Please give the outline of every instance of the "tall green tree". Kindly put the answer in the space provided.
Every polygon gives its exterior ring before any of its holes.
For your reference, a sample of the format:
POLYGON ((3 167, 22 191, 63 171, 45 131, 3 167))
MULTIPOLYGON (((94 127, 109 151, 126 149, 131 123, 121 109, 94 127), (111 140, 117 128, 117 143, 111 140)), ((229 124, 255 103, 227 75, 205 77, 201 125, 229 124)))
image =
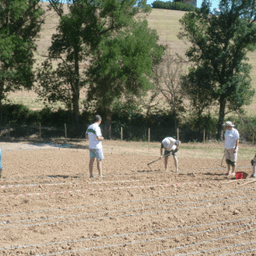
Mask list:
POLYGON ((220 137, 225 114, 229 111, 240 109, 245 105, 249 105, 254 94, 254 90, 251 89, 250 71, 251 67, 246 56, 249 51, 255 50, 256 40, 256 33, 255 16, 256 12, 255 5, 255 0, 221 0, 219 3, 219 11, 215 13, 210 13, 210 1, 204 1, 201 9, 192 13, 186 13, 180 21, 184 32, 180 32, 180 38, 187 38, 192 46, 187 50, 186 55, 193 65, 190 69, 184 81, 184 86, 194 100, 198 107, 208 107, 217 102, 218 109, 218 137, 220 137))
POLYGON ((154 87, 152 80, 153 77, 152 66, 160 60, 164 51, 163 47, 157 44, 158 38, 156 31, 149 28, 146 20, 133 22, 130 27, 121 31, 116 36, 104 38, 98 48, 93 54, 92 64, 87 73, 89 82, 88 95, 88 102, 92 101, 96 102, 97 108, 106 115, 110 115, 117 101, 125 103, 129 102, 139 102, 141 97, 145 96, 147 92, 154 87))
MULTIPOLYGON (((134 16, 140 12, 147 12, 151 8, 147 6, 145 0, 121 0, 98 0, 94 1, 86 0, 68 0, 68 13, 64 14, 63 1, 59 0, 49 0, 51 8, 53 8, 59 16, 60 22, 57 28, 57 33, 52 36, 52 45, 49 50, 49 57, 52 59, 62 59, 61 69, 66 69, 67 76, 69 76, 69 86, 71 90, 73 111, 77 123, 79 120, 79 101, 81 88, 85 87, 87 80, 85 74, 86 68, 81 68, 81 65, 90 64, 93 54, 92 54, 106 38, 111 38, 116 36, 136 21, 135 20, 134 16)), ((44 79, 43 75, 40 79, 44 79)))
POLYGON ((33 65, 35 61, 34 57, 34 53, 37 47, 35 41, 40 30, 43 19, 43 11, 39 5, 40 0, 0 0, 0 111, 1 115, 0 120, 2 120, 2 101, 5 99, 9 92, 19 90, 22 88, 31 88, 34 81, 33 65))

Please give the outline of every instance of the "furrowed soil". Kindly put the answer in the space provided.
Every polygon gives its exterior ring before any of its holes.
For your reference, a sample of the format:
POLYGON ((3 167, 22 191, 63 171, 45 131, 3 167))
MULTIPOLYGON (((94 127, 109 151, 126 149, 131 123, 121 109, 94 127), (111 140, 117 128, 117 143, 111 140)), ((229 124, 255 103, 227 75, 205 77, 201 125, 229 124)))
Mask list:
POLYGON ((107 141, 104 144, 103 178, 98 177, 96 163, 94 163, 94 178, 90 179, 88 170, 89 158, 88 143, 58 144, 1 143, 3 172, 0 182, 0 255, 90 255, 95 256, 116 255, 186 255, 194 253, 208 255, 232 255, 238 253, 242 255, 253 255, 256 247, 256 226, 255 181, 250 177, 252 170, 249 160, 238 159, 237 171, 249 174, 247 179, 237 180, 225 176, 227 169, 220 166, 222 157, 218 152, 213 156, 209 152, 215 150, 213 145, 205 154, 186 149, 186 145, 182 145, 178 153, 179 165, 179 172, 175 172, 173 157, 169 158, 168 171, 164 170, 164 159, 148 165, 159 157, 159 147, 157 143, 141 147, 134 143, 107 141))

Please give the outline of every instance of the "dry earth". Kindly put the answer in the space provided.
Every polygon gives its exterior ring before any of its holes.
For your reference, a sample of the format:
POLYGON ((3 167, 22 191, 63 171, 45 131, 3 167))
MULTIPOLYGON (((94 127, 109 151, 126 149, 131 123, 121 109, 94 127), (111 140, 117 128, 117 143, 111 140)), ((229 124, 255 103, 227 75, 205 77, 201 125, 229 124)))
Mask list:
MULTIPOLYGON (((117 255, 186 255, 193 253, 208 255, 231 255, 244 250, 240 255, 254 255, 253 251, 256 247, 255 192, 255 184, 252 179, 242 180, 228 180, 225 175, 226 169, 220 167, 220 159, 213 158, 191 157, 181 148, 179 155, 180 172, 173 172, 173 159, 169 159, 170 169, 164 172, 163 161, 154 162, 149 169, 147 163, 157 159, 160 150, 156 147, 138 148, 130 146, 135 144, 108 141, 104 145, 104 178, 98 178, 96 166, 94 170, 96 178, 88 179, 88 170, 89 154, 86 142, 72 148, 64 148, 59 146, 33 145, 22 143, 0 143, 2 150, 3 177, 0 181, 0 234, 0 255, 117 255)), ((253 169, 248 166, 248 160, 238 160, 239 171, 245 171, 251 174, 253 169)))

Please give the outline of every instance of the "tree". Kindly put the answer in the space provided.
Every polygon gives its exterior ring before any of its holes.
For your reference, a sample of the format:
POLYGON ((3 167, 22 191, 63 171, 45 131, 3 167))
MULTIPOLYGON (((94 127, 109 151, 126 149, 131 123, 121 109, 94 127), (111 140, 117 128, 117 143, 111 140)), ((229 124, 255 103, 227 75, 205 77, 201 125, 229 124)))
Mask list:
POLYGON ((34 57, 34 53, 37 48, 35 41, 40 30, 43 19, 43 11, 39 5, 39 0, 0 0, 0 115, 0 119, 2 122, 2 102, 6 97, 9 92, 19 90, 23 87, 28 89, 32 87, 34 80, 33 65, 35 61, 34 57))
POLYGON ((156 91, 158 91, 164 96, 164 100, 170 105, 171 109, 174 119, 174 129, 177 130, 177 124, 178 114, 185 110, 183 105, 184 93, 182 86, 182 82, 181 78, 182 74, 186 71, 185 68, 186 63, 184 59, 177 55, 171 53, 169 48, 167 48, 161 62, 154 66, 154 82, 156 87, 156 91))
POLYGON ((58 64, 55 70, 52 63, 48 58, 41 64, 41 68, 37 69, 37 79, 39 83, 35 87, 35 91, 38 95, 38 96, 44 100, 44 103, 51 103, 60 102, 64 103, 66 107, 71 114, 72 110, 72 87, 74 79, 74 71, 71 66, 66 65, 64 60, 58 64))
POLYGON ((220 138, 224 118, 227 112, 237 110, 250 103, 254 93, 250 85, 250 68, 246 56, 247 52, 255 50, 256 40, 256 33, 255 16, 256 12, 255 5, 255 0, 220 0, 218 15, 210 13, 209 5, 209 1, 204 1, 201 9, 192 13, 186 13, 180 21, 184 30, 180 34, 180 38, 187 38, 192 45, 185 54, 193 65, 185 79, 184 85, 189 93, 194 99, 199 98, 201 102, 201 107, 209 107, 216 102, 218 106, 218 138, 220 138))
POLYGON ((159 61, 163 53, 163 47, 157 44, 158 38, 156 31, 150 29, 146 20, 133 22, 131 26, 121 31, 116 36, 105 38, 93 55, 92 64, 87 73, 89 82, 88 95, 88 102, 94 100, 98 108, 106 115, 110 115, 117 101, 125 104, 135 102, 139 102, 144 95, 151 89, 155 87, 150 80, 153 76, 152 69, 153 64, 159 61))
POLYGON ((96 1, 84 0, 69 0, 67 5, 69 10, 68 14, 64 14, 63 8, 63 4, 61 0, 49 0, 51 8, 53 8, 60 17, 60 22, 57 28, 57 34, 53 35, 52 40, 52 45, 49 50, 49 57, 52 59, 62 59, 61 69, 66 69, 67 78, 71 92, 73 112, 77 123, 79 119, 79 105, 80 91, 86 84, 86 77, 84 74, 86 70, 81 71, 81 64, 90 63, 93 51, 98 48, 102 41, 106 38, 110 38, 114 37, 125 28, 130 26, 130 24, 134 22, 134 16, 140 12, 146 12, 150 9, 146 4, 146 0, 141 0, 137 1, 133 0, 124 1, 114 0, 100 0, 96 1), (133 6, 137 3, 137 7, 133 6))

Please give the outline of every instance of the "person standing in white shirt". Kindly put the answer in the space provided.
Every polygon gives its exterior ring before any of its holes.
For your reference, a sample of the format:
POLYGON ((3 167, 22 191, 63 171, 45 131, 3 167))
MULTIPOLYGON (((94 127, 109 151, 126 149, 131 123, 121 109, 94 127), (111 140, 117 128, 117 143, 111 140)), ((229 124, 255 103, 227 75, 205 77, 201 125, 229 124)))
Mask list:
POLYGON ((225 149, 224 153, 225 153, 226 162, 228 166, 228 171, 226 175, 228 176, 231 175, 235 176, 235 169, 237 160, 238 148, 240 135, 237 129, 235 129, 233 124, 229 121, 222 125, 225 126, 226 130, 224 135, 225 139, 225 143, 224 145, 225 149), (232 173, 230 173, 230 168, 232 165, 232 173))
POLYGON ((176 172, 178 172, 178 161, 177 156, 178 148, 180 145, 180 141, 177 140, 171 137, 167 137, 162 140, 160 148, 160 158, 165 157, 165 170, 167 170, 168 164, 168 157, 169 157, 171 153, 173 156, 176 169, 176 172), (163 147, 164 149, 164 156, 163 155, 163 147))
POLYGON ((96 115, 94 119, 94 123, 89 126, 86 131, 86 139, 89 139, 89 147, 90 157, 89 166, 90 178, 94 178, 93 171, 93 164, 96 157, 97 163, 97 168, 99 173, 99 177, 103 177, 102 172, 102 161, 104 158, 103 152, 102 141, 105 139, 102 135, 101 130, 99 126, 101 123, 102 119, 100 115, 96 115))

